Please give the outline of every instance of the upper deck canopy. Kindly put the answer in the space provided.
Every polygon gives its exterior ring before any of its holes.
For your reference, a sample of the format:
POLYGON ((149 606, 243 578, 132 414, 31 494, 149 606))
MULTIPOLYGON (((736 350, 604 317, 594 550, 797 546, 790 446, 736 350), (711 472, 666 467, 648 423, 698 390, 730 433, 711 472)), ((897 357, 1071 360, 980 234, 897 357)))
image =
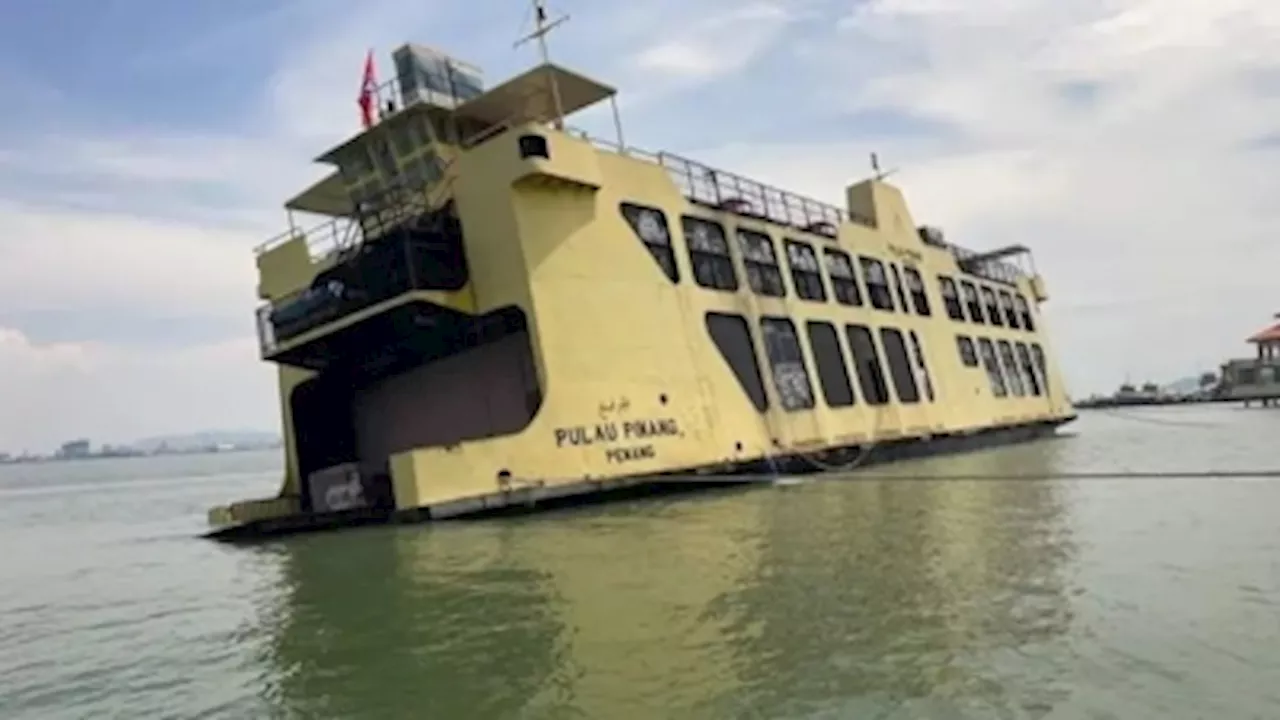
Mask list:
POLYGON ((315 183, 285 203, 286 209, 331 216, 349 216, 355 211, 350 196, 339 173, 334 172, 315 183))
POLYGON ((616 95, 616 89, 551 63, 546 63, 533 68, 458 106, 454 112, 459 118, 470 119, 492 126, 508 122, 544 122, 554 119, 557 115, 550 84, 554 82, 559 95, 562 114, 567 116, 616 95))

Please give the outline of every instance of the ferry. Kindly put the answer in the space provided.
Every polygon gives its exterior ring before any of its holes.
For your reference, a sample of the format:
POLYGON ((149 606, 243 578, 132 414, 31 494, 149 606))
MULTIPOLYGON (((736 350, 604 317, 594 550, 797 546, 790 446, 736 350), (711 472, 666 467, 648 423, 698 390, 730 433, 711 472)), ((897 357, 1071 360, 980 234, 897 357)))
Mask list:
POLYGON ((279 495, 210 509, 211 538, 230 539, 345 525, 441 519, 714 482, 836 470, 1043 438, 1075 417, 1039 310, 1049 294, 1024 245, 975 252, 949 242, 939 228, 915 222, 902 192, 879 173, 846 188, 839 207, 668 152, 645 152, 624 141, 614 88, 548 60, 491 88, 479 68, 428 47, 408 43, 393 51, 394 81, 376 84, 372 54, 365 64, 364 128, 318 157, 329 174, 285 203, 290 229, 257 248, 261 358, 277 367, 286 469, 279 495), (612 110, 614 138, 595 138, 566 123, 595 108, 612 110), (324 216, 316 228, 299 230, 301 214, 324 216))

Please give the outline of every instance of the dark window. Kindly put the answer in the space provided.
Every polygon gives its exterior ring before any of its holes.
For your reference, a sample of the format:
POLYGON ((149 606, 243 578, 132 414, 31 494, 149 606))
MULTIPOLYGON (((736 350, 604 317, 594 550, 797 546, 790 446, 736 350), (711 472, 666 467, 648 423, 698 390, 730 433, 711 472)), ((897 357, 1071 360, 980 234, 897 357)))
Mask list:
POLYGON ((1042 390, 1038 376, 1026 344, 1022 342, 1017 342, 1015 347, 1019 366, 1029 385, 1033 395, 1038 396, 1042 396, 1042 390))
POLYGON ((771 367, 774 385, 783 408, 789 411, 806 410, 814 407, 812 388, 794 324, 789 319, 764 317, 761 322, 765 350, 771 367))
POLYGON ((915 331, 909 331, 908 336, 912 357, 916 371, 920 379, 920 383, 924 390, 925 398, 930 402, 934 401, 935 395, 933 386, 921 344, 915 331))
POLYGON ((956 336, 958 352, 963 365, 967 367, 977 367, 979 363, 976 349, 973 342, 969 337, 961 335, 956 336))
POLYGON ((911 297, 915 311, 919 316, 931 316, 931 309, 922 278, 919 272, 915 268, 903 267, 906 288, 911 297))
POLYGON ((1047 367, 1046 356, 1040 345, 1033 342, 1030 346, 1030 350, 1033 357, 1035 367, 1039 372, 1041 384, 1046 395, 1049 394, 1050 389, 1049 376, 1047 372, 1047 367))
POLYGON ((821 269, 816 254, 812 245, 794 240, 785 240, 784 244, 788 259, 789 266, 797 296, 806 300, 826 302, 826 293, 823 283, 821 269))
POLYGON ((870 330, 864 325, 847 325, 845 329, 862 396, 869 405, 883 405, 889 402, 889 393, 881 361, 870 330))
POLYGON ((768 408, 768 401, 757 359, 755 348, 748 323, 742 316, 718 313, 706 313, 705 320, 707 330, 714 344, 732 371, 755 408, 762 413, 768 408))
POLYGON ((853 405, 855 401, 853 389, 836 329, 829 322, 809 321, 806 326, 811 350, 814 357, 819 382, 827 405, 834 408, 853 405))
POLYGON ((903 336, 898 329, 885 327, 880 330, 881 338, 894 387, 899 401, 905 404, 915 403, 919 401, 919 392, 914 374, 908 356, 903 336))
POLYGON ((890 278, 894 294, 898 302, 898 306, 904 314, 911 312, 911 308, 907 301, 898 267, 895 263, 890 262, 886 264, 890 272, 890 278))
POLYGON ((979 290, 982 300, 982 304, 986 312, 987 318, 991 325, 999 327, 1003 326, 1003 320, 995 294, 991 288, 987 286, 979 286, 979 290))
POLYGON ((964 318, 962 306, 960 300, 957 286, 954 280, 950 277, 938 275, 940 292, 943 300, 946 313, 949 318, 953 320, 963 320, 964 318))
POLYGON ((847 253, 834 249, 824 248, 824 257, 834 296, 837 302, 846 305, 861 306, 863 302, 858 287, 855 273, 850 257, 847 253))
POLYGON ((679 273, 666 216, 661 210, 629 203, 621 203, 620 208, 625 219, 667 277, 672 283, 679 282, 679 273))
POLYGON ((1013 395, 1020 397, 1027 395, 1023 382, 1022 375, 1018 366, 1010 342, 1001 339, 997 344, 998 352, 1005 375, 1012 391, 1013 395))
POLYGON ((519 136, 518 141, 519 153, 521 158, 539 157, 549 159, 549 149, 547 139, 541 135, 531 134, 519 136))
POLYGON ((772 239, 768 235, 739 227, 736 233, 749 286, 756 294, 773 297, 785 297, 785 287, 772 239))
POLYGON ((1023 329, 1034 332, 1035 328, 1035 324, 1032 317, 1030 307, 1027 300, 1020 293, 1014 295, 1014 300, 1016 309, 1021 318, 1021 325, 1023 329))
POLYGON ((736 291, 739 285, 724 230, 719 223, 690 216, 682 216, 682 229, 685 236, 695 281, 701 287, 727 291, 736 291))
POLYGON ((1015 310, 1013 298, 1011 294, 1005 290, 1000 290, 998 293, 1000 307, 1004 315, 1005 321, 1010 328, 1015 329, 1019 328, 1018 316, 1015 310))
POLYGON ((969 318, 972 322, 979 324, 985 324, 985 320, 982 309, 977 290, 973 283, 962 280, 960 283, 961 295, 962 300, 967 310, 969 318))
POLYGON ((993 395, 998 398, 1007 396, 1007 390, 994 347, 990 340, 985 338, 979 338, 978 343, 982 363, 988 375, 993 395))
POLYGON ((877 259, 859 256, 859 262, 862 268, 862 272, 871 304, 876 309, 893 311, 894 307, 893 297, 890 291, 884 264, 877 259))

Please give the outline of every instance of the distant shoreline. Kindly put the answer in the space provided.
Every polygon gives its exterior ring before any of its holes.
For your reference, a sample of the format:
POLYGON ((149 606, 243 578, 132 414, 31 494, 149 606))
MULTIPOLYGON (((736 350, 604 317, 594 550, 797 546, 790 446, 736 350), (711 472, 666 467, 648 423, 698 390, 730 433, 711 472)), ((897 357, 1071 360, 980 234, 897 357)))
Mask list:
POLYGON ((272 444, 222 445, 170 449, 166 448, 149 451, 120 448, 114 448, 75 455, 35 455, 0 457, 0 465, 39 464, 87 461, 115 459, 240 453, 273 450, 279 450, 283 443, 277 442, 272 444))

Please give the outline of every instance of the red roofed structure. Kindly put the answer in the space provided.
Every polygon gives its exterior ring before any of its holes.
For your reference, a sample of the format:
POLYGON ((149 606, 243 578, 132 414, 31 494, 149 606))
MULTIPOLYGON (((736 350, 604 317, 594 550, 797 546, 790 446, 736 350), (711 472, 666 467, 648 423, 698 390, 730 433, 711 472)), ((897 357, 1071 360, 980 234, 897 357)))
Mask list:
POLYGON ((1247 341, 1258 345, 1258 359, 1273 359, 1280 358, 1280 322, 1266 328, 1249 337, 1247 341))

